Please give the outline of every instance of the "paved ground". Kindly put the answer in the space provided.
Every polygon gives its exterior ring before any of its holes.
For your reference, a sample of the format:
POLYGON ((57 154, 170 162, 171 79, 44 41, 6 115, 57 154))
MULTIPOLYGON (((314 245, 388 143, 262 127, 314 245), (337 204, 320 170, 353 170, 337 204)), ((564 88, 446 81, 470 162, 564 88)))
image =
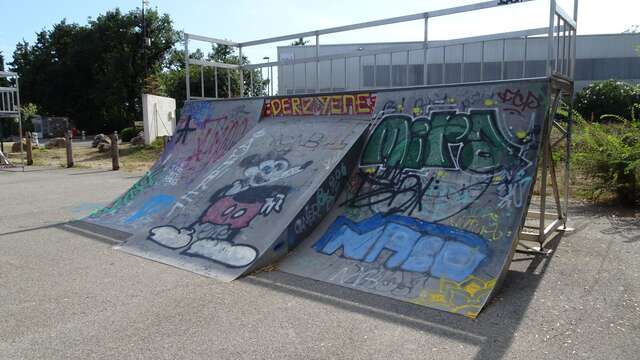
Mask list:
POLYGON ((639 359, 640 342, 640 219, 615 217, 606 210, 576 207, 571 225, 578 229, 556 242, 557 248, 552 257, 536 258, 518 255, 500 293, 476 321, 277 272, 262 273, 229 283, 223 283, 114 250, 106 239, 83 235, 63 224, 84 215, 126 190, 140 174, 92 170, 38 169, 26 173, 0 172, 0 355, 1 359, 119 359, 140 358, 163 359, 186 358, 226 359, 551 359, 639 359))

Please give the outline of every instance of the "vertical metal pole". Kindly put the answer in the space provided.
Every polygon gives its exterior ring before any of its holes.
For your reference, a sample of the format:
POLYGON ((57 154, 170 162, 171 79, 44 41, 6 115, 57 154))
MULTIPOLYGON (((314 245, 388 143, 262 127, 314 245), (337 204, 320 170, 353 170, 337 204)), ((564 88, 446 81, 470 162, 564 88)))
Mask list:
POLYGON ((292 65, 292 82, 293 80, 292 89, 292 93, 295 94, 296 92, 296 82, 295 65, 296 67, 295 58, 295 53, 294 55, 294 59, 292 65))
POLYGON ((185 35, 185 48, 184 52, 185 64, 185 70, 186 92, 186 100, 189 101, 190 99, 190 77, 189 56, 189 36, 186 32, 185 35))
POLYGON ((428 85, 428 62, 427 58, 428 52, 428 13, 425 13, 424 24, 424 54, 423 61, 424 59, 423 77, 423 81, 424 85, 428 85))
POLYGON ((390 55, 389 74, 389 87, 393 87, 393 53, 391 52, 388 54, 390 55))
POLYGON ((408 50, 407 49, 406 58, 406 86, 409 86, 409 67, 410 63, 409 59, 410 55, 410 51, 408 50))
POLYGON ((333 59, 331 59, 329 60, 330 64, 330 68, 329 77, 330 82, 329 87, 332 92, 333 90, 333 59))
POLYGON ((464 83, 464 73, 465 55, 465 44, 462 44, 462 48, 461 65, 461 71, 460 82, 463 83, 464 83))
POLYGON ((480 77, 480 81, 483 81, 484 79, 484 65, 485 47, 485 41, 482 41, 481 45, 481 66, 480 77))
POLYGON ((443 52, 442 75, 442 84, 446 84, 446 46, 443 46, 443 52))
POLYGON ((377 54, 373 54, 374 58, 373 75, 373 87, 376 88, 377 86, 377 54))
POLYGON ((357 88, 360 89, 364 87, 364 85, 362 81, 362 56, 359 56, 358 59, 358 77, 357 88))
POLYGON ((526 69, 527 53, 528 47, 527 49, 528 43, 528 38, 526 35, 524 38, 524 52, 523 63, 522 74, 522 78, 526 78, 526 69))
POLYGON ((551 76, 553 73, 552 61, 553 57, 554 46, 553 42, 555 18, 556 0, 550 0, 550 6, 549 23, 547 45, 547 76, 551 76))
POLYGON ((217 67, 214 67, 214 76, 215 94, 215 98, 218 98, 218 74, 217 67))
POLYGON ((244 74, 242 64, 242 46, 238 46, 239 55, 238 59, 239 71, 240 78, 239 80, 240 98, 244 97, 244 74))
POLYGON ((200 66, 200 71, 201 89, 201 97, 204 98, 204 66, 200 66))
POLYGON ((574 76, 572 66, 572 49, 574 38, 575 33, 573 29, 570 28, 569 33, 569 38, 567 56, 567 67, 568 77, 572 79, 573 79, 574 76))
POLYGON ((250 77, 250 88, 248 93, 249 97, 252 97, 253 95, 254 86, 253 73, 253 69, 249 69, 250 77))
POLYGON ((348 84, 347 67, 347 59, 345 56, 344 63, 344 77, 345 89, 343 90, 347 90, 348 88, 348 84))
POLYGON ((231 98, 231 69, 227 69, 227 82, 228 98, 231 98))
MULTIPOLYGON (((563 224, 565 228, 567 223, 568 215, 569 193, 570 189, 570 179, 571 181, 570 172, 571 171, 570 164, 571 155, 572 135, 573 111, 573 101, 569 101, 569 112, 567 120, 567 124, 566 145, 565 143, 566 151, 565 167, 564 178, 564 205, 563 224)), ((570 97, 574 96, 570 93, 570 97)))
POLYGON ((274 94, 273 85, 273 65, 271 65, 269 70, 270 72, 270 82, 269 80, 270 86, 271 96, 275 95, 274 94))
POLYGON ((504 80, 505 76, 505 63, 506 45, 506 39, 503 39, 502 44, 502 50, 501 69, 501 79, 504 80))
POLYGON ((566 76, 567 75, 568 77, 569 73, 567 70, 568 66, 564 66, 567 59, 567 22, 565 21, 562 27, 562 72, 564 74, 566 70, 567 72, 566 76))
POLYGON ((308 73, 307 66, 308 62, 304 62, 304 85, 305 89, 304 91, 305 93, 309 92, 308 87, 308 80, 307 71, 308 73))
POLYGON ((319 92, 320 90, 319 68, 319 33, 316 33, 316 39, 315 54, 316 74, 316 92, 319 92))
POLYGON ((545 237, 544 231, 545 227, 546 200, 547 180, 548 171, 549 153, 548 137, 553 121, 553 115, 550 109, 549 114, 547 118, 547 122, 541 145, 543 146, 540 191, 540 209, 539 228, 538 241, 541 248, 544 243, 545 237))
POLYGON ((562 28, 561 27, 561 20, 560 16, 557 16, 557 28, 556 32, 557 44, 556 50, 555 67, 555 71, 557 72, 561 72, 560 69, 559 58, 560 60, 560 33, 562 28))

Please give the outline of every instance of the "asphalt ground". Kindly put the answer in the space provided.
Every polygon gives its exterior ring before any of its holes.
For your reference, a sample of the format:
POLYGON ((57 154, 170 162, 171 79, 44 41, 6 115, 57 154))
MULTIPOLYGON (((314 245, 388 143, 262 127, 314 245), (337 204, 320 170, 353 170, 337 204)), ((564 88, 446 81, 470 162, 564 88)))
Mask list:
POLYGON ((141 174, 83 169, 30 169, 26 172, 0 171, 0 359, 386 359, 640 359, 640 219, 620 216, 613 209, 572 205, 570 225, 576 230, 557 237, 551 244, 553 252, 549 257, 517 254, 500 292, 475 320, 278 272, 262 272, 227 284, 115 250, 111 240, 79 231, 68 223, 106 204, 133 184, 141 174))

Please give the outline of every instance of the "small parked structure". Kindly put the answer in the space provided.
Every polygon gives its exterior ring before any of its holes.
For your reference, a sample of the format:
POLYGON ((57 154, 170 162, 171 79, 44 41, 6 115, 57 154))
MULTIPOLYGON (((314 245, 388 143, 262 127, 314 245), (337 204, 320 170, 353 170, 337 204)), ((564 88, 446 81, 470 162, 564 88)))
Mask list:
POLYGON ((143 114, 144 138, 144 143, 148 145, 152 143, 157 137, 172 136, 176 125, 176 103, 175 99, 171 98, 147 94, 142 94, 143 114))

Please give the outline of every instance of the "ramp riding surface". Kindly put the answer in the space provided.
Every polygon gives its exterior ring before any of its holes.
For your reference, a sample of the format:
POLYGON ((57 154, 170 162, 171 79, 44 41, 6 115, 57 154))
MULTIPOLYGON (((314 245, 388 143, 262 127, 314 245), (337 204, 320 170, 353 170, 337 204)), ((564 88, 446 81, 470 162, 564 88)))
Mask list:
MULTIPOLYGON (((112 211, 114 205, 87 219, 94 223, 132 233, 121 250, 223 280, 231 280, 256 267, 271 263, 288 252, 309 228, 313 228, 330 209, 355 165, 355 146, 367 127, 369 116, 362 117, 345 115, 314 117, 272 117, 263 119, 221 157, 215 161, 198 152, 199 145, 188 149, 194 152, 186 158, 180 147, 183 139, 178 135, 167 152, 147 176, 155 181, 141 180, 149 189, 143 189, 130 203, 112 211), (175 167, 182 168, 192 166, 202 170, 193 176, 180 169, 175 176, 175 167), (316 206, 313 213, 302 208, 311 200, 316 204, 321 201, 323 210, 316 206), (171 162, 175 155, 183 160, 171 162)), ((211 135, 207 133, 200 139, 205 128, 195 130, 183 143, 211 142, 211 135)), ((246 115, 250 124, 263 108, 253 105, 246 115)), ((208 102, 209 106, 230 108, 225 102, 208 102)), ((201 117, 198 121, 207 123, 201 117)), ((194 121, 192 117, 184 121, 194 121)))
POLYGON ((158 163, 136 185, 111 205, 86 219, 89 223, 132 234, 121 248, 125 251, 223 280, 230 280, 280 259, 300 242, 296 250, 278 265, 282 271, 475 318, 507 272, 532 191, 549 99, 549 78, 381 91, 377 93, 305 96, 259 100, 212 101, 187 104, 176 135, 158 163))
POLYGON ((341 205, 333 210, 321 224, 279 267, 282 271, 475 318, 489 298, 500 279, 508 269, 531 192, 548 100, 548 80, 536 80, 378 92, 375 124, 359 160, 359 167, 339 201, 341 205))

